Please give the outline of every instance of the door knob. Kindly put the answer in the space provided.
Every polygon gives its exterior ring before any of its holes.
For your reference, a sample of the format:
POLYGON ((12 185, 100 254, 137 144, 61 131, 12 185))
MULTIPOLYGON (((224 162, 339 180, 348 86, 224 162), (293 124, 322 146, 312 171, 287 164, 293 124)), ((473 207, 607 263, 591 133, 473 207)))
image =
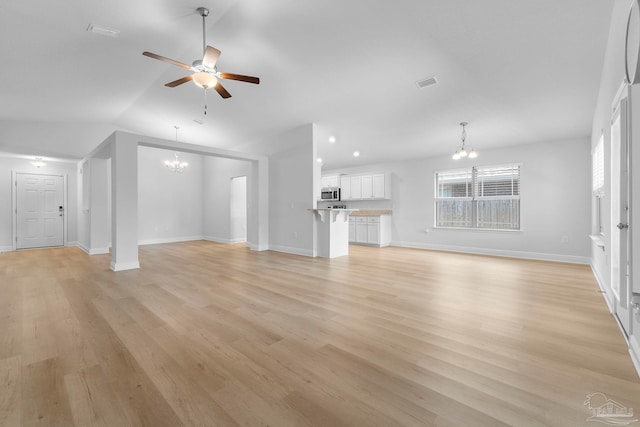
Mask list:
POLYGON ((63 216, 64 214, 64 210, 63 206, 59 206, 59 216, 63 216))
POLYGON ((617 226, 617 228, 621 230, 624 229, 628 229, 629 227, 629 225, 628 224, 618 223, 617 226))

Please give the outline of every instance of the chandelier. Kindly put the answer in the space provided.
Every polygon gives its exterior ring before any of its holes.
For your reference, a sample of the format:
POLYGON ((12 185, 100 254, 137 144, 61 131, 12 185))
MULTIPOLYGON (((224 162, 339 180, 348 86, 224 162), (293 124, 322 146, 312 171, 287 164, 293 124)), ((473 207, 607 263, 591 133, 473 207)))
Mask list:
POLYGON ((172 172, 181 173, 188 167, 188 163, 180 161, 178 153, 174 153, 175 159, 173 160, 167 160, 165 161, 165 165, 168 169, 172 171, 172 172))
MULTIPOLYGON (((174 154, 175 157, 174 160, 166 160, 164 163, 167 168, 173 172, 178 173, 182 173, 188 166, 187 162, 180 161, 179 155, 176 151, 174 154)), ((176 143, 178 140, 178 132, 179 126, 174 125, 176 136, 176 143)))
POLYGON ((468 122, 461 122, 460 124, 462 128, 461 140, 462 142, 461 146, 458 147, 452 157, 455 161, 461 158, 467 157, 472 159, 478 156, 477 152, 472 148, 468 152, 465 145, 466 137, 466 128, 465 128, 468 124, 468 122))

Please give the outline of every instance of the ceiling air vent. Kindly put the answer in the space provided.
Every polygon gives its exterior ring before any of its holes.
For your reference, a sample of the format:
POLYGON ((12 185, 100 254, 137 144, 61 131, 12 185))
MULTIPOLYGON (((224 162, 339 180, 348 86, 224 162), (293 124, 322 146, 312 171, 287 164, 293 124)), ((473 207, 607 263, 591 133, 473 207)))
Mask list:
POLYGON ((86 31, 95 33, 106 36, 113 37, 118 37, 120 33, 120 30, 114 29, 99 25, 95 24, 89 24, 86 30, 86 31))
POLYGON ((430 77, 428 78, 427 78, 417 81, 416 84, 418 87, 419 88, 423 88, 436 84, 437 82, 435 78, 436 77, 430 77))

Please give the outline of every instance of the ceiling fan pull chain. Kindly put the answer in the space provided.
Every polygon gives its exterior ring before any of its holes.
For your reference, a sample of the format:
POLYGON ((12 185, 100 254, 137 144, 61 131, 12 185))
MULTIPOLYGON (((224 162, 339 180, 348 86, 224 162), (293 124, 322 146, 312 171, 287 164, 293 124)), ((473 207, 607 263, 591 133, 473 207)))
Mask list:
POLYGON ((205 87, 204 92, 204 114, 206 117, 207 113, 207 91, 205 87))

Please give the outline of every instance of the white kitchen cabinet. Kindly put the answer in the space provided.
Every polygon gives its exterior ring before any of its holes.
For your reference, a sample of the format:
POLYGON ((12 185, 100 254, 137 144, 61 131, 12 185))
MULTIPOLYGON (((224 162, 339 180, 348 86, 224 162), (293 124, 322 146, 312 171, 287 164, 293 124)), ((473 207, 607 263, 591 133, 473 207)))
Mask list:
POLYGON ((364 199, 369 199, 373 198, 373 176, 371 175, 363 175, 361 178, 361 187, 362 189, 361 194, 361 198, 364 199))
POLYGON ((341 192, 341 200, 347 200, 351 199, 351 180, 350 176, 341 176, 340 182, 341 192))
POLYGON ((390 183, 383 172, 374 174, 348 175, 340 176, 341 200, 364 200, 387 199, 391 199, 390 190, 390 183))
POLYGON ((385 174, 373 174, 372 177, 372 198, 377 199, 390 198, 386 197, 385 186, 385 174))
POLYGON ((356 226, 355 231, 356 236, 355 237, 355 242, 360 243, 368 243, 368 223, 364 222, 356 222, 355 225, 356 226))
POLYGON ((361 216, 351 215, 349 221, 349 243, 377 246, 381 247, 390 245, 391 241, 391 219, 389 215, 361 216))
POLYGON ((330 187, 339 187, 340 185, 340 176, 338 175, 327 175, 321 177, 321 188, 330 187))
POLYGON ((362 199, 362 177, 360 176, 351 176, 350 179, 350 199, 359 200, 357 199, 362 199))
POLYGON ((379 245, 380 243, 380 224, 378 223, 367 223, 367 243, 370 244, 379 245))

